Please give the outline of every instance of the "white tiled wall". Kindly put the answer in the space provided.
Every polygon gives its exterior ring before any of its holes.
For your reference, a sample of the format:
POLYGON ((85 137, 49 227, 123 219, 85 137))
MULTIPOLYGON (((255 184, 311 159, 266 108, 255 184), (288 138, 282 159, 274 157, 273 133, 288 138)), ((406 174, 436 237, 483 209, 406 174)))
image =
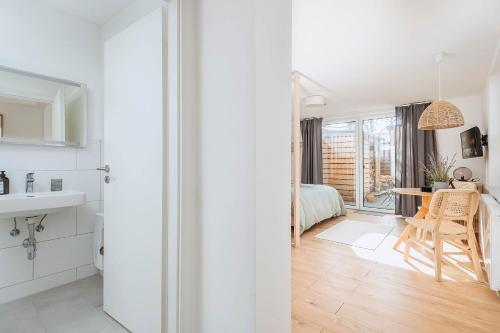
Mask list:
POLYGON ((28 237, 26 222, 22 218, 18 219, 18 229, 22 232, 16 237, 10 236, 10 231, 13 227, 14 219, 0 219, 0 304, 24 296, 92 275, 97 273, 93 263, 93 232, 95 215, 100 209, 102 202, 100 172, 95 170, 101 163, 101 141, 90 140, 87 148, 81 149, 54 147, 37 147, 6 145, 0 145, 0 169, 5 171, 10 180, 11 193, 23 193, 25 189, 25 176, 27 172, 35 172, 34 192, 50 191, 50 179, 55 178, 63 178, 63 189, 79 190, 87 193, 87 201, 83 206, 67 208, 47 216, 43 223, 45 229, 41 232, 36 232, 37 246, 37 255, 34 261, 28 261, 26 249, 22 247, 23 240, 28 237))
POLYGON ((99 139, 103 137, 103 46, 100 26, 46 6, 37 1, 3 1, 1 7, 1 17, 10 19, 0 19, 0 38, 2 45, 0 56, 0 65, 68 80, 85 83, 88 89, 87 130, 89 140, 87 148, 81 149, 11 145, 0 145, 0 170, 6 170, 11 182, 11 192, 24 192, 25 173, 35 171, 35 191, 50 191, 50 178, 62 178, 64 188, 85 191, 87 195, 87 205, 49 215, 44 223, 45 231, 36 234, 38 245, 38 254, 34 263, 26 259, 26 250, 20 244, 28 236, 24 222, 19 225, 22 234, 14 238, 9 235, 13 220, 0 220, 0 303, 63 284, 95 273, 92 262, 91 242, 93 229, 94 213, 99 210, 101 197, 100 174, 94 169, 100 165, 101 147, 99 139))

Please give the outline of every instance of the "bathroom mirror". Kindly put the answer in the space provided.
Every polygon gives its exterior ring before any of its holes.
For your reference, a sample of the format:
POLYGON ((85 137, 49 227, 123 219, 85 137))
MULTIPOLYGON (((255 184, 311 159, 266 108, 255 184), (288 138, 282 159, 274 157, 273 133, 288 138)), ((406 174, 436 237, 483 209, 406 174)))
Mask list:
POLYGON ((85 147, 87 142, 87 93, 85 85, 83 84, 22 71, 6 67, 0 66, 0 143, 37 145, 56 146, 85 147))

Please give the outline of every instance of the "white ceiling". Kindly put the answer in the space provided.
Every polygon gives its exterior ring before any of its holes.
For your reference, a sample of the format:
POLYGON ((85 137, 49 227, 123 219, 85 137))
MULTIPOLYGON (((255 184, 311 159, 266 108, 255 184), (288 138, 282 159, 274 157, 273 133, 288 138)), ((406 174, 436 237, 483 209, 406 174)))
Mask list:
POLYGON ((500 35, 500 0, 421 0, 417 1, 383 0, 294 0, 293 34, 294 68, 305 74, 310 79, 303 79, 304 94, 324 94, 328 100, 328 107, 323 110, 307 111, 306 115, 341 113, 426 100, 437 98, 437 67, 432 56, 442 51, 450 54, 442 65, 443 98, 480 94, 491 64, 500 35))
POLYGON ((97 24, 102 25, 115 15, 122 9, 134 2, 136 0, 37 0, 37 1, 70 14, 80 17, 97 24))

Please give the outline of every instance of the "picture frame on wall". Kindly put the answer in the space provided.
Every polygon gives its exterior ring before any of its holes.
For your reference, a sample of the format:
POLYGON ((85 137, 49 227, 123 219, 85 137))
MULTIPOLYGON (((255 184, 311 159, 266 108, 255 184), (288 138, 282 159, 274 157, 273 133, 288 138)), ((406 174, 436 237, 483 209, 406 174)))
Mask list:
POLYGON ((3 137, 3 116, 4 115, 0 114, 0 138, 3 137))

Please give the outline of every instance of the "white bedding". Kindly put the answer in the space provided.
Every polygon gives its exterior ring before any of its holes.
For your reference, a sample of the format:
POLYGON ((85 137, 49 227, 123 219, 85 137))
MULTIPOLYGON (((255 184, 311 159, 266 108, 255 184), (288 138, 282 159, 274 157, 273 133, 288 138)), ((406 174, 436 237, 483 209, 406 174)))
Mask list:
POLYGON ((341 196, 335 188, 327 185, 301 184, 300 199, 300 216, 301 233, 318 223, 322 221, 336 216, 345 215, 346 213, 345 205, 341 196))

